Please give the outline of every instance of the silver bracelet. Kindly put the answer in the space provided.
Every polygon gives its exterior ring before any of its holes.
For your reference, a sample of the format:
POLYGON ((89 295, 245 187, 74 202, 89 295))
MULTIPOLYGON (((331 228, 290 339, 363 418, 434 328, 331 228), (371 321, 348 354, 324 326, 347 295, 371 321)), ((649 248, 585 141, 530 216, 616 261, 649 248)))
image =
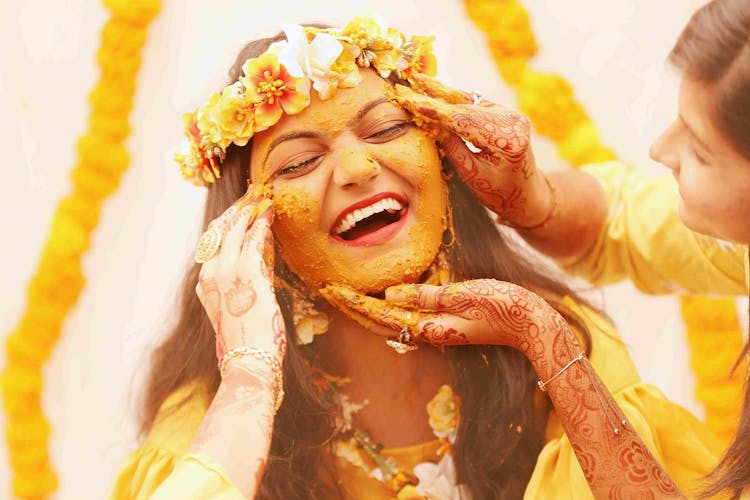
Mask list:
POLYGON ((585 356, 585 352, 581 352, 563 367, 554 375, 545 382, 540 379, 536 382, 541 391, 545 392, 548 385, 556 378, 562 374, 562 373, 576 362, 583 360, 585 356))
POLYGON ((276 384, 275 400, 274 405, 275 413, 279 409, 284 398, 283 379, 283 373, 278 361, 272 355, 266 351, 258 348, 253 348, 245 346, 233 348, 222 357, 219 366, 220 373, 223 377, 227 363, 232 359, 239 356, 249 355, 268 364, 272 369, 276 384))

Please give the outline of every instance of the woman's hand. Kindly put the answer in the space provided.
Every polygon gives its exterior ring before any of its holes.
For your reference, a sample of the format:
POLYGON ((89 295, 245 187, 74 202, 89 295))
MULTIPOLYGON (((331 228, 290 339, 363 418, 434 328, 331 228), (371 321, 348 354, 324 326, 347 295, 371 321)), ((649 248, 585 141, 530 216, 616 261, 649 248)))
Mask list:
POLYGON ((261 349, 271 354, 281 363, 286 349, 286 340, 283 319, 273 291, 273 239, 270 229, 271 221, 270 200, 258 198, 254 190, 250 190, 218 218, 212 222, 209 228, 218 226, 223 233, 221 247, 215 256, 202 265, 196 290, 198 296, 206 311, 216 334, 216 353, 219 361, 227 351, 243 346, 261 349))
POLYGON ((504 221, 521 228, 528 228, 542 224, 553 210, 555 202, 551 187, 537 168, 530 143, 530 123, 527 117, 521 113, 487 101, 475 102, 471 95, 444 86, 433 78, 418 74, 413 88, 397 85, 394 99, 413 114, 417 120, 437 125, 445 130, 439 139, 442 148, 455 167, 459 175, 481 201, 504 221), (463 140, 471 142, 475 153, 463 140))
POLYGON ((549 397, 570 441, 586 479, 596 498, 684 498, 678 489, 629 423, 626 416, 585 356, 577 340, 561 315, 535 293, 513 284, 490 279, 481 279, 443 286, 421 285, 403 285, 387 288, 384 300, 373 298, 344 287, 330 286, 324 289, 324 295, 337 307, 376 333, 393 336, 400 328, 407 328, 419 340, 435 345, 464 344, 493 344, 513 347, 526 355, 544 384, 540 385, 549 397))
MULTIPOLYGON (((325 297, 340 309, 365 326, 383 335, 394 336, 403 328, 408 328, 418 340, 437 346, 460 344, 489 344, 510 346, 522 352, 529 358, 541 355, 544 349, 543 340, 569 331, 564 320, 557 311, 535 293, 514 284, 490 279, 481 279, 441 286, 413 284, 390 287, 385 291, 385 300, 366 296, 346 287, 328 286, 322 291, 325 297)), ((578 346, 571 346, 572 353, 578 346)))
POLYGON ((273 291, 273 241, 270 229, 271 221, 270 200, 261 197, 256 190, 251 190, 208 226, 210 230, 222 231, 221 245, 217 254, 202 265, 196 290, 215 331, 217 357, 219 362, 227 351, 243 346, 262 350, 277 360, 275 365, 267 359, 250 355, 232 358, 226 369, 216 393, 193 439, 190 452, 207 455, 224 467, 234 485, 248 498, 254 498, 261 481, 271 443, 276 403, 280 402, 283 392, 280 369, 286 349, 284 322, 273 291))

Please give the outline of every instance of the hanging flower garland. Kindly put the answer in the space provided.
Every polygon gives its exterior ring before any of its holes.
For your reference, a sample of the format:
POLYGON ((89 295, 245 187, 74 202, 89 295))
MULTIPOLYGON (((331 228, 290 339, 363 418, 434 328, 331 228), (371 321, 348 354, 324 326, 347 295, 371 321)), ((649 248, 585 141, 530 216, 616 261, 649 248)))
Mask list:
POLYGON ((7 363, 0 377, 7 426, 6 435, 13 474, 12 492, 20 498, 44 498, 57 489, 57 476, 50 462, 48 447, 50 425, 42 410, 43 379, 42 370, 60 336, 63 321, 76 303, 85 283, 81 265, 81 259, 90 246, 90 237, 98 222, 101 205, 117 188, 122 174, 128 166, 129 158, 124 143, 130 132, 128 117, 133 105, 137 73, 141 62, 140 54, 145 41, 147 28, 160 9, 160 0, 104 0, 111 15, 103 29, 97 59, 102 74, 89 96, 91 107, 87 131, 77 142, 77 163, 71 173, 73 189, 59 204, 53 216, 48 236, 36 272, 27 289, 27 306, 18 324, 6 339, 7 363))
MULTIPOLYGON (((538 49, 531 27, 528 13, 517 0, 464 0, 468 15, 486 36, 491 54, 506 83, 516 92, 519 107, 530 119, 538 133, 554 141, 559 155, 576 168, 584 164, 613 160, 617 155, 602 143, 597 130, 581 105, 576 100, 570 85, 559 75, 536 72, 528 66, 538 49)), ((691 365, 697 377, 696 396, 705 405, 707 425, 728 443, 735 433, 738 424, 746 366, 744 361, 731 378, 728 375, 744 343, 734 300, 702 297, 681 297, 682 314, 686 325, 687 339, 691 349, 691 365)))

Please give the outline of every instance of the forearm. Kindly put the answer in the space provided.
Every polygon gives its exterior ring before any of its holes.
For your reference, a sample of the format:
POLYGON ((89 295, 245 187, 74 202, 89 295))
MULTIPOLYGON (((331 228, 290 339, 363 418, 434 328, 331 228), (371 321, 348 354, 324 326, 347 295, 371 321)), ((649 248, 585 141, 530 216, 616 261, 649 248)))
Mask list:
MULTIPOLYGON (((545 174, 554 188, 557 204, 554 215, 543 227, 531 230, 518 229, 518 233, 532 246, 544 254, 559 260, 571 262, 586 254, 596 242, 607 216, 608 205, 604 190, 597 180, 587 173, 570 169, 549 172, 545 174)), ((552 205, 551 194, 547 188, 547 201, 540 206, 548 207, 552 205)), ((542 220, 541 216, 536 220, 542 220)))
POLYGON ((223 378, 215 397, 199 427, 192 443, 190 451, 207 455, 226 470, 233 484, 247 498, 254 498, 264 471, 271 441, 274 417, 275 382, 271 367, 262 361, 248 356, 234 359, 228 364, 223 378))
POLYGON ((623 412, 586 358, 573 363, 560 373, 562 369, 582 351, 577 341, 568 328, 564 327, 546 340, 544 351, 532 362, 541 380, 546 381, 556 374, 561 373, 545 387, 595 497, 600 498, 643 498, 646 493, 656 498, 679 498, 683 496, 628 422, 623 412))

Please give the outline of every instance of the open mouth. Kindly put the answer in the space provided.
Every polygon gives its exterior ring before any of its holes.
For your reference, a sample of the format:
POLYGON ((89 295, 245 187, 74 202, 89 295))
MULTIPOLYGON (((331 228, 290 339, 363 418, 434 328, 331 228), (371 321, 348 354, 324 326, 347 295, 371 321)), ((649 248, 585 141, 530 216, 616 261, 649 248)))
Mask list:
POLYGON ((408 208, 406 202, 399 196, 388 193, 383 193, 374 197, 355 204, 343 211, 337 218, 333 225, 331 233, 334 238, 349 244, 364 245, 370 245, 375 244, 386 239, 396 232, 400 227, 408 208))

